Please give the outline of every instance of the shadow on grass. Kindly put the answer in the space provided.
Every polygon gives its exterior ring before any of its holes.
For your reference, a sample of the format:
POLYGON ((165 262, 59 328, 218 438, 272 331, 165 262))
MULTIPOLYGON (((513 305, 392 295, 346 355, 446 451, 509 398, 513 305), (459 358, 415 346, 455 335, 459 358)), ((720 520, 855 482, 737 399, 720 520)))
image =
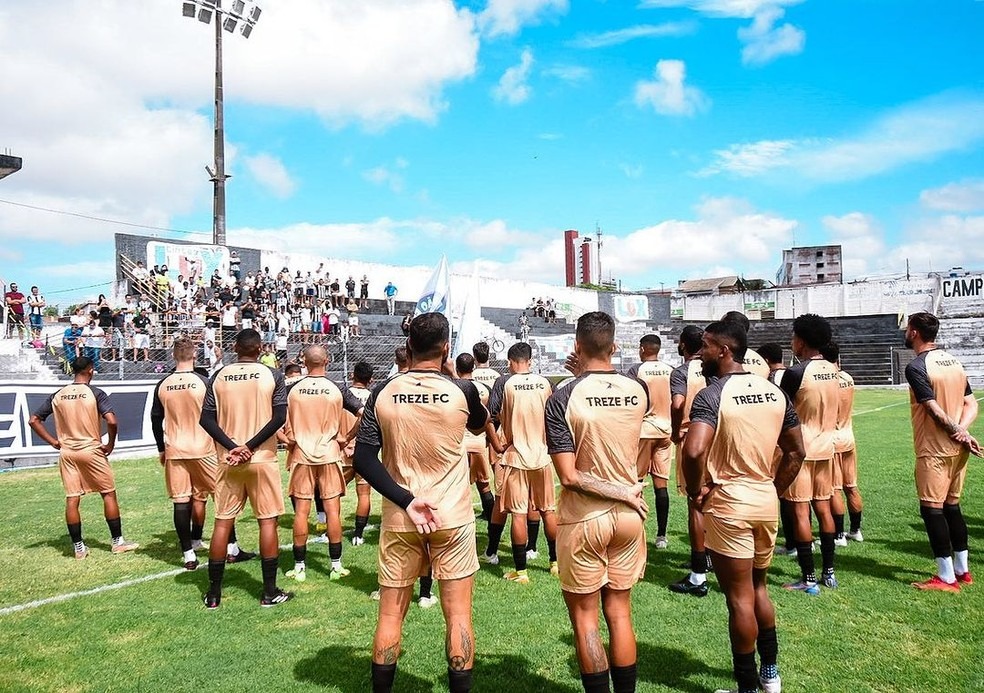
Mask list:
POLYGON ((675 690, 690 693, 705 693, 708 689, 706 682, 690 680, 696 675, 710 675, 730 679, 732 674, 730 670, 711 667, 684 650, 639 641, 637 645, 638 651, 637 663, 639 681, 665 686, 675 690))
MULTIPOLYGON (((260 574, 260 562, 258 558, 242 564, 228 564, 224 572, 222 591, 224 596, 231 592, 248 595, 259 599, 263 591, 263 584, 262 579, 258 578, 260 574)), ((200 568, 194 571, 186 571, 175 576, 174 580, 176 584, 196 587, 200 597, 204 595, 209 586, 209 578, 206 558, 200 568)))
POLYGON ((511 654, 483 655, 479 653, 476 658, 474 668, 474 683, 473 690, 477 693, 487 692, 494 693, 509 689, 516 690, 535 691, 539 693, 575 693, 580 689, 558 683, 534 672, 530 661, 520 656, 511 654))
MULTIPOLYGON (((371 690, 371 659, 368 651, 352 647, 338 646, 330 646, 320 650, 313 656, 302 659, 295 664, 293 672, 295 680, 345 692, 371 690)), ((398 669, 393 689, 410 693, 431 693, 434 689, 433 683, 398 669)))

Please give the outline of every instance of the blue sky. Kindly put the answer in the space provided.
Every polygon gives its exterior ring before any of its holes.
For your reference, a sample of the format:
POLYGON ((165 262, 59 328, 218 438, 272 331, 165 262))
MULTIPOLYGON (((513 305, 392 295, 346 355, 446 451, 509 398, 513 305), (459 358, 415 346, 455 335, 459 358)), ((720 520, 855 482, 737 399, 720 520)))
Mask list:
MULTIPOLYGON (((796 244, 843 243, 849 277, 903 273, 907 257, 915 271, 984 266, 984 2, 973 0, 918 1, 828 0, 473 0, 266 0, 259 25, 250 39, 226 35, 226 115, 229 156, 228 216, 229 242, 389 263, 433 265, 442 252, 461 270, 477 260, 482 273, 563 283, 561 232, 568 227, 593 235, 596 223, 604 230, 603 270, 631 289, 675 284, 681 278, 732 273, 773 278, 783 248, 796 244)), ((18 107, 0 109, 0 145, 25 159, 23 171, 0 182, 0 200, 211 235, 211 189, 203 168, 211 159, 211 46, 208 28, 180 16, 179 0, 107 0, 96 7, 82 0, 12 0, 0 6, 0 54, 6 93, 16 96, 18 107)), ((0 203, 0 275, 51 293, 112 279, 112 233, 128 228, 0 203)), ((67 299, 99 290, 61 293, 67 299)), ((157 231, 162 237, 198 237, 157 231)))

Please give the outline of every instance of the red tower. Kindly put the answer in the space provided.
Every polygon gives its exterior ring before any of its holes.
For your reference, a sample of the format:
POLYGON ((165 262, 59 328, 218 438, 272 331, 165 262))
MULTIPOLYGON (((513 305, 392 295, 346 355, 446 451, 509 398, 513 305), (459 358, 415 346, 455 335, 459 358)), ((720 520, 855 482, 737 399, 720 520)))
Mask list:
POLYGON ((577 255, 576 240, 579 233, 575 230, 565 230, 564 235, 565 265, 565 276, 566 286, 570 287, 578 285, 577 270, 577 255))

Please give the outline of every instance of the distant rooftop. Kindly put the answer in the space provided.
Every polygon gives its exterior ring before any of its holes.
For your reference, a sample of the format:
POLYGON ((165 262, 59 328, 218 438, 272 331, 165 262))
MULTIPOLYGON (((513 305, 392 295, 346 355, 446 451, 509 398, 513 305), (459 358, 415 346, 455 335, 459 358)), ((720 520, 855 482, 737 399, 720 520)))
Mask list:
POLYGON ((22 168, 22 158, 10 155, 9 152, 5 152, 0 154, 0 179, 18 171, 22 168))

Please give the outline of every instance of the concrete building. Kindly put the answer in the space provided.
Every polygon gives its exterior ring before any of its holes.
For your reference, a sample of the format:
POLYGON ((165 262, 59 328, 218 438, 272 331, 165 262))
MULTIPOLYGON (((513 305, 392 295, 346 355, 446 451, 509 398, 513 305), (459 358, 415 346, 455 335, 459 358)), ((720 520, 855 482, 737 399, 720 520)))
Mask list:
POLYGON ((830 283, 841 283, 843 279, 842 270, 842 250, 840 245, 829 245, 792 248, 783 251, 782 265, 778 271, 776 279, 779 286, 797 286, 830 283))
POLYGON ((0 179, 1 179, 18 171, 22 168, 22 158, 10 155, 9 152, 0 153, 0 179))

